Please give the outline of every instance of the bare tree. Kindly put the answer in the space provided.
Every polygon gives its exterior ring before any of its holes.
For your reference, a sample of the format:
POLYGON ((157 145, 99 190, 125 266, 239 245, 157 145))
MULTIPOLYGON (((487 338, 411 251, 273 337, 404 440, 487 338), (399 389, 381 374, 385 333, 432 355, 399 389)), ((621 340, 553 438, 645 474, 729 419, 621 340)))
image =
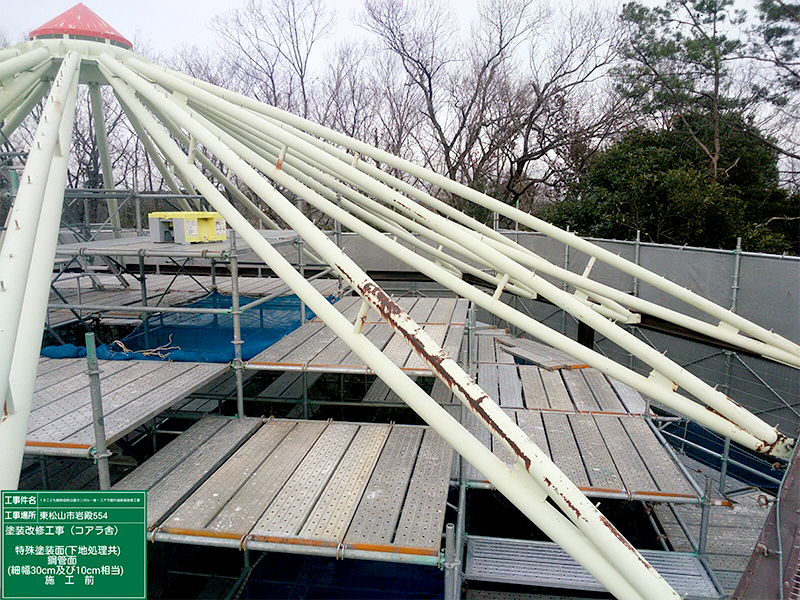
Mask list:
POLYGON ((443 171, 451 178, 469 182, 475 180, 477 174, 469 168, 481 162, 472 155, 481 151, 481 143, 490 141, 483 136, 493 102, 497 95, 496 86, 501 85, 514 51, 527 32, 531 0, 489 0, 480 6, 480 18, 467 42, 459 40, 453 28, 455 18, 442 2, 427 3, 398 0, 365 0, 362 22, 364 27, 378 36, 386 50, 398 57, 410 83, 418 88, 427 127, 419 133, 420 150, 429 166, 443 171))
POLYGON ((333 23, 333 15, 326 8, 321 0, 246 0, 244 8, 233 10, 214 19, 211 25, 222 41, 222 51, 231 73, 236 74, 244 91, 261 100, 297 113, 305 117, 309 116, 311 95, 309 72, 312 53, 319 40, 330 33, 333 23))
POLYGON ((314 118, 320 123, 353 137, 367 139, 371 133, 377 105, 377 98, 370 86, 370 64, 367 58, 367 50, 362 44, 360 48, 351 42, 344 42, 339 44, 331 55, 327 58, 326 67, 320 79, 319 96, 315 104, 314 118))
POLYGON ((508 112, 514 117, 510 124, 517 136, 505 149, 509 169, 503 180, 503 190, 498 192, 507 202, 515 203, 531 195, 530 191, 545 183, 559 195, 585 168, 586 162, 595 151, 627 124, 630 114, 625 101, 612 93, 607 84, 607 74, 616 57, 612 42, 615 34, 615 17, 607 11, 591 6, 579 8, 574 5, 562 7, 559 12, 543 19, 529 47, 529 69, 510 101, 508 112))

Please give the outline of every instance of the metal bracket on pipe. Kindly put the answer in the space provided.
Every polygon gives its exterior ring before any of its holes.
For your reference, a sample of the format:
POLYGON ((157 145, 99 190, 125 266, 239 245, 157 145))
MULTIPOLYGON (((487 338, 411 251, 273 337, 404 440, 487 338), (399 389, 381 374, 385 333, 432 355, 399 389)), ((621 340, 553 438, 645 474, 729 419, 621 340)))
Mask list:
POLYGON ((114 453, 108 448, 105 453, 98 453, 96 446, 92 446, 89 450, 87 454, 89 458, 93 459, 95 463, 100 459, 113 457, 114 453))
POLYGON ((498 300, 502 294, 510 278, 508 274, 509 273, 505 273, 501 280, 498 284, 496 289, 492 297, 494 300, 498 300))
POLYGON ((275 165, 275 170, 281 170, 286 154, 288 150, 288 145, 283 145, 275 165))
POLYGON ((190 138, 189 150, 187 160, 189 164, 194 164, 195 160, 197 140, 193 135, 190 138))
POLYGON ((354 324, 353 333, 360 334, 363 328, 370 306, 366 299, 362 299, 362 302, 359 311, 358 315, 354 324))
POLYGON ((676 392, 679 386, 674 382, 668 378, 658 371, 654 370, 650 372, 650 373, 647 379, 651 381, 656 384, 669 389, 676 392))

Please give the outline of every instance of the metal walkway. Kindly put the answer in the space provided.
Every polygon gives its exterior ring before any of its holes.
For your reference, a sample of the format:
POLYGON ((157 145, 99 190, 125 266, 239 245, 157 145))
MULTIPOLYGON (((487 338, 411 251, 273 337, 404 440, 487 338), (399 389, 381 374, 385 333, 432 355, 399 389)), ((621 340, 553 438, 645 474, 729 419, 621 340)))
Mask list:
POLYGON ((425 564, 438 563, 453 451, 430 427, 314 421, 243 419, 205 417, 118 483, 113 489, 144 489, 148 491, 148 525, 152 540, 255 549, 267 547, 278 551, 317 554, 322 547, 338 557, 353 556, 400 562, 404 556, 425 564))
MULTIPOLYGON (((53 285, 57 291, 51 291, 47 321, 49 327, 56 328, 78 322, 80 317, 86 319, 97 316, 105 323, 117 322, 140 323, 140 316, 134 308, 142 303, 143 297, 140 281, 128 273, 120 275, 129 285, 126 289, 115 276, 93 274, 92 278, 97 284, 93 286, 83 278, 70 277, 57 280, 53 285), (117 310, 108 310, 101 312, 95 309, 67 308, 58 305, 65 304, 76 306, 116 306, 121 308, 117 310)), ((148 274, 146 278, 146 301, 149 306, 176 306, 198 299, 215 290, 225 294, 231 294, 232 281, 230 276, 193 275, 177 277, 164 274, 148 274)), ((244 296, 259 297, 269 296, 285 288, 285 284, 277 277, 238 277, 239 293, 244 296)), ((325 296, 335 294, 339 283, 332 279, 320 279, 313 282, 314 287, 325 296)))
MULTIPOLYGON (((285 371, 299 371, 352 374, 369 374, 373 371, 362 363, 340 338, 319 319, 313 319, 245 363, 245 369, 285 371)), ((398 305, 402 308, 451 356, 457 356, 463 339, 468 304, 466 300, 451 298, 436 298, 407 297, 397 300, 398 305)), ((431 369, 416 355, 403 338, 373 312, 368 314, 363 326, 365 336, 407 374, 414 376, 433 376, 431 369)), ((342 298, 334 305, 343 315, 352 321, 357 316, 361 301, 360 297, 342 298)))
MULTIPOLYGON (((469 536, 467 540, 465 575, 468 580, 555 588, 561 590, 571 589, 589 591, 605 591, 601 585, 563 550, 551 542, 529 541, 487 537, 469 536)), ((639 550, 650 563, 685 600, 707 600, 719 598, 719 594, 700 560, 691 554, 670 552, 639 550)))
MULTIPOLYGON (((229 370, 228 364, 149 361, 100 361, 100 383, 107 444, 111 444, 229 370)), ((65 450, 83 451, 83 456, 95 443, 89 382, 86 358, 56 359, 40 358, 26 443, 26 454, 63 455, 65 450)))

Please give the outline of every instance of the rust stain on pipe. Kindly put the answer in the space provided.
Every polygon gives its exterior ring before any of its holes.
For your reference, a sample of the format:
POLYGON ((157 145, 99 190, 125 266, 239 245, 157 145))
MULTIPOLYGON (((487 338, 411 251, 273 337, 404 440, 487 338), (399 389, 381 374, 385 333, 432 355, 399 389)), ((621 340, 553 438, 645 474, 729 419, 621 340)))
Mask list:
POLYGON ((409 331, 402 322, 415 323, 379 286, 370 281, 358 283, 337 263, 336 267, 364 297, 369 299, 370 303, 411 346, 431 367, 454 393, 459 391, 479 417, 509 445, 512 451, 525 465, 526 469, 530 469, 532 460, 487 412, 482 405, 484 401, 491 400, 486 393, 480 390, 481 394, 476 394, 456 380, 442 364, 449 358, 441 348, 432 353, 418 335, 424 331, 416 324, 416 331, 409 331))

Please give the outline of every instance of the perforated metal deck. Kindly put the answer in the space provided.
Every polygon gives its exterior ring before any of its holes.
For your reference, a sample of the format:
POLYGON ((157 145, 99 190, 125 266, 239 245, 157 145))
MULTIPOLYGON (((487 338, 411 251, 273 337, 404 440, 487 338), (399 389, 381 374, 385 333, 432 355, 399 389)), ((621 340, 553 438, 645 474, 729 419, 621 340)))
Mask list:
MULTIPOLYGON (((107 443, 112 443, 209 383, 227 371, 228 365, 212 363, 187 363, 152 361, 100 361, 100 382, 107 443)), ((27 447, 38 447, 43 454, 50 448, 67 447, 88 449, 95 443, 86 359, 42 359, 40 360, 26 442, 27 447)))
MULTIPOLYGON (((314 319, 283 338, 246 363, 257 368, 281 371, 300 371, 334 373, 371 373, 340 339, 318 319, 314 319)), ((462 342, 467 309, 467 300, 451 298, 427 298, 407 297, 397 300, 398 304, 451 356, 457 356, 462 342)), ((393 331, 387 323, 371 312, 362 332, 373 344, 409 375, 420 376, 433 376, 432 372, 412 350, 405 340, 393 331)), ((353 297, 340 299, 335 305, 348 319, 355 320, 362 299, 353 297)))
MULTIPOLYGON (((467 540, 467 548, 465 574, 467 579, 490 582, 591 591, 605 591, 604 587, 558 546, 550 542, 528 541, 499 538, 470 536, 467 540)), ((716 599, 720 595, 699 559, 692 555, 682 553, 642 550, 641 554, 683 598, 697 600, 716 599)))
POLYGON ((438 557, 441 541, 453 451, 434 430, 424 427, 400 425, 284 420, 231 419, 207 416, 119 483, 118 488, 149 489, 149 528, 158 532, 186 536, 188 541, 211 537, 230 539, 240 543, 261 542, 292 546, 325 547, 382 553, 438 557))

